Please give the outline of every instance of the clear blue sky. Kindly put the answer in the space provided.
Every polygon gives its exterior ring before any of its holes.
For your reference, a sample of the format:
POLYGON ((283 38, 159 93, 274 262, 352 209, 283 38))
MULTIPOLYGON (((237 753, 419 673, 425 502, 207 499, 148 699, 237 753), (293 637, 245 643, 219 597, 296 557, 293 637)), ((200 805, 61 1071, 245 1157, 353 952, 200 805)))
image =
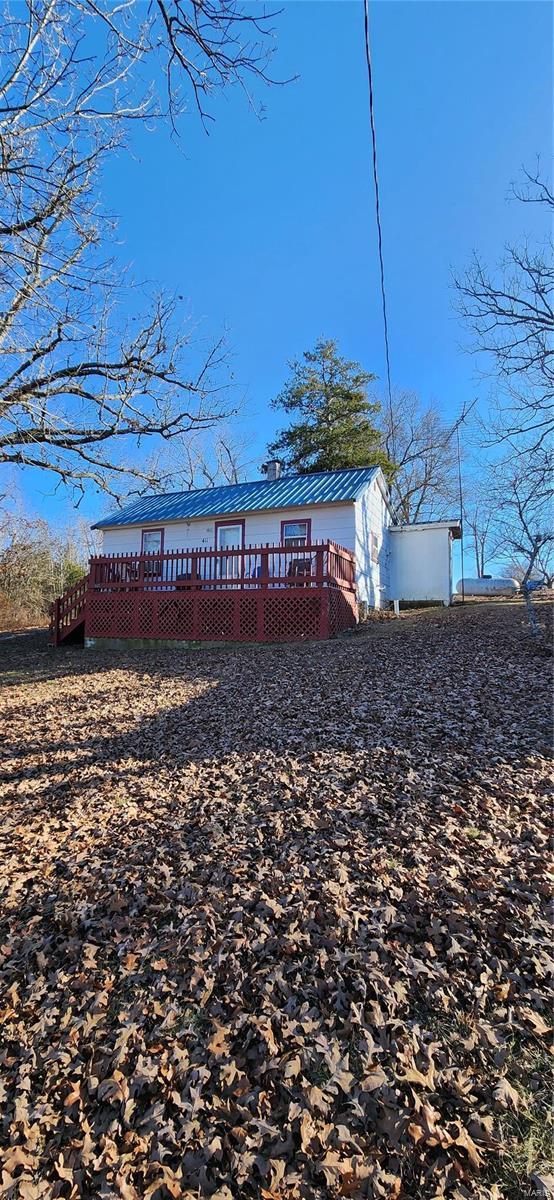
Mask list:
MULTIPOLYGON (((253 459, 260 460, 277 424, 268 402, 282 387, 288 359, 309 348, 320 334, 338 339, 342 352, 384 378, 384 359, 372 186, 362 0, 293 0, 275 21, 278 48, 272 69, 277 76, 299 75, 297 83, 262 91, 266 119, 258 121, 237 90, 212 104, 216 122, 207 138, 192 110, 183 122, 180 147, 165 130, 133 132, 133 154, 111 165, 104 182, 105 205, 120 216, 121 260, 131 262, 137 279, 148 278, 183 295, 207 338, 227 327, 237 385, 247 395, 253 459)), ((448 415, 479 391, 475 361, 460 350, 465 336, 452 307, 451 270, 463 268, 474 248, 493 263, 509 240, 544 234, 544 212, 507 199, 510 182, 540 154, 549 165, 552 111, 551 9, 547 2, 386 2, 374 0, 370 8, 393 383, 439 401, 448 415)), ((35 475, 25 485, 25 497, 34 508, 60 522, 71 516, 67 501, 45 497, 51 485, 35 475)), ((105 509, 105 499, 90 496, 80 510, 92 519, 105 509)))

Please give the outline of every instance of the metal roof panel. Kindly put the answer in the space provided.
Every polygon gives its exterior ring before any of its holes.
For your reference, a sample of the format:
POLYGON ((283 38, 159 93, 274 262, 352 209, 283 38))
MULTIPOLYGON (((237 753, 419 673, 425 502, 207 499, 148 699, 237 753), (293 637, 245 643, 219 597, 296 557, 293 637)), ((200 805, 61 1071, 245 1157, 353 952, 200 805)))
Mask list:
POLYGON ((94 529, 192 519, 205 516, 218 516, 339 502, 354 501, 362 490, 374 479, 380 467, 365 467, 299 475, 283 476, 274 481, 260 480, 193 491, 171 493, 142 497, 93 525, 94 529))

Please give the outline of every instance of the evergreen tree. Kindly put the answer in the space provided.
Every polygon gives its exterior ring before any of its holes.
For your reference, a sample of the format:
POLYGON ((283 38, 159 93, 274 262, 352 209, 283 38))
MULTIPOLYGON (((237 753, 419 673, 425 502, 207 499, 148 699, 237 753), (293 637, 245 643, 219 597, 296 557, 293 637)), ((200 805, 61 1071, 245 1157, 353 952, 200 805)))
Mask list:
POLYGON ((381 466, 389 477, 393 467, 383 446, 381 434, 372 421, 381 406, 367 399, 367 386, 376 377, 363 370, 359 364, 340 358, 335 341, 319 339, 312 351, 304 352, 301 360, 290 363, 292 374, 284 389, 272 402, 272 407, 293 414, 298 418, 268 447, 269 453, 280 460, 286 468, 302 473, 306 473, 352 467, 381 466))

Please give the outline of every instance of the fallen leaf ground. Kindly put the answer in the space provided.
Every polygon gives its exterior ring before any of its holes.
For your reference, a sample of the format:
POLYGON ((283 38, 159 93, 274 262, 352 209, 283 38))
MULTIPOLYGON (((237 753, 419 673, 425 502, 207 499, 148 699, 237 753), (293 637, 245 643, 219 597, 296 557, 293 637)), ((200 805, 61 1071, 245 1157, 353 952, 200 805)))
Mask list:
POLYGON ((524 1197, 548 1174, 548 998, 547 847, 551 672, 549 658, 531 643, 522 607, 490 605, 379 625, 338 644, 188 654, 180 652, 99 654, 78 649, 47 651, 40 637, 1 644, 3 761, 1 767, 2 925, 0 940, 2 1198, 82 1197, 129 1200, 205 1197, 283 1200, 524 1197))

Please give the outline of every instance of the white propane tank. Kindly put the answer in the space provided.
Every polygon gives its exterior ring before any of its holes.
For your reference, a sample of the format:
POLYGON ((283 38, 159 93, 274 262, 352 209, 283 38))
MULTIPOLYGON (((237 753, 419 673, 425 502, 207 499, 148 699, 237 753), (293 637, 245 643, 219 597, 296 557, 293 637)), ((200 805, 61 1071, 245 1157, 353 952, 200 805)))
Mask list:
MULTIPOLYGON (((516 580, 509 578, 504 578, 484 577, 482 578, 469 578, 463 580, 463 589, 466 596, 514 596, 519 590, 519 584, 516 580)), ((457 593, 462 594, 462 580, 459 580, 456 586, 457 593)))

